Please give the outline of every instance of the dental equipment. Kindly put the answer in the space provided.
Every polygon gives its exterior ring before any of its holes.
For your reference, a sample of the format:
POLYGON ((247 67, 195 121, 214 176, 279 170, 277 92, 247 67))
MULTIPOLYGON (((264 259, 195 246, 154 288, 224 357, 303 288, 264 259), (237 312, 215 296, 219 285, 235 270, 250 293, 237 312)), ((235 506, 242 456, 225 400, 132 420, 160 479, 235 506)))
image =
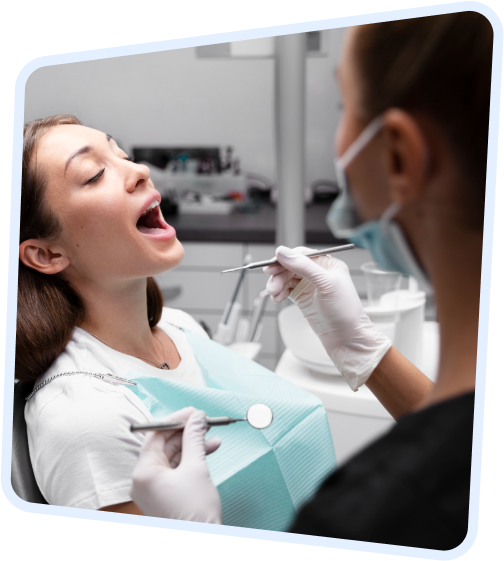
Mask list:
MULTIPOLYGON (((327 255, 343 251, 350 250, 355 248, 355 244, 346 244, 340 246, 329 248, 322 250, 315 251, 305 254, 305 256, 310 258, 318 256, 327 255)), ((236 268, 222 271, 221 273, 225 273, 237 271, 240 271, 244 269, 255 269, 260 268, 280 263, 276 258, 272 258, 272 259, 264 261, 253 263, 236 268)))
POLYGON ((245 276, 247 270, 246 266, 250 264, 252 260, 252 256, 249 254, 247 254, 244 259, 244 267, 240 275, 232 297, 229 305, 226 310, 226 312, 223 323, 226 325, 230 317, 232 308, 237 298, 240 288, 245 276))
MULTIPOLYGON (((227 304, 222 317, 217 327, 213 340, 224 345, 229 345, 233 343, 236 337, 242 309, 241 304, 237 301, 238 295, 247 270, 246 268, 242 270, 235 288, 231 299, 227 304)), ((252 256, 248 253, 243 260, 243 264, 245 267, 252 262, 252 256)))
POLYGON ((245 341, 252 342, 257 342, 260 336, 261 326, 261 320, 264 314, 266 306, 269 300, 269 294, 266 290, 262 290, 258 295, 254 301, 253 308, 249 325, 248 333, 245 341))
MULTIPOLYGON (((248 421, 249 425, 256 429, 265 429, 273 422, 273 413, 270 407, 264 404, 256 404, 249 407, 246 418, 214 417, 207 417, 206 422, 208 427, 229 425, 241 421, 248 421)), ((164 431, 177 430, 185 428, 185 421, 178 421, 169 423, 157 423, 137 425, 131 425, 130 432, 164 431)))

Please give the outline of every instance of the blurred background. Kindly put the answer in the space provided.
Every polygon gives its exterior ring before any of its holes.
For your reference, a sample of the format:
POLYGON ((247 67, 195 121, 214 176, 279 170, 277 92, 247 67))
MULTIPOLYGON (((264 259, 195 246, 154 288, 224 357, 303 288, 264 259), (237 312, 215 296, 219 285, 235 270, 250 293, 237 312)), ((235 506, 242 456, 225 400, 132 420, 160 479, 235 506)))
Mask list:
MULTIPOLYGON (((214 146, 224 149, 231 145, 242 169, 264 175, 274 181, 276 173, 274 129, 274 96, 275 60, 267 41, 264 50, 253 41, 242 41, 240 55, 225 54, 226 46, 232 45, 200 47, 46 67, 37 70, 29 77, 26 88, 25 120, 29 120, 59 113, 74 113, 88 126, 109 132, 130 153, 135 146, 214 146), (246 44, 252 47, 247 55, 246 44)), ((344 29, 315 32, 306 52, 306 184, 322 177, 334 179, 333 156, 333 139, 338 116, 338 95, 334 75, 344 29)))

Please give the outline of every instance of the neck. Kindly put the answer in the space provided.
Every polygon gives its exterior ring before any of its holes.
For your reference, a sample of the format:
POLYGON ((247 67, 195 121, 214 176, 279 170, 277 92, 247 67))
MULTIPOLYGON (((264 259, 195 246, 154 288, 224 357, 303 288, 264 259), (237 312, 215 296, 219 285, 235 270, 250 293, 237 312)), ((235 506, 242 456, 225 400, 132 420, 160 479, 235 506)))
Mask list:
POLYGON ((422 257, 434 288, 437 310, 437 319, 440 324, 441 347, 438 380, 426 401, 425 406, 475 390, 478 330, 482 247, 482 233, 456 226, 440 219, 437 224, 431 223, 424 234, 429 246, 425 245, 425 253, 422 257))
POLYGON ((76 288, 83 301, 86 312, 84 320, 79 327, 83 328, 101 339, 108 345, 118 351, 135 356, 142 356, 150 349, 156 346, 148 320, 146 291, 147 283, 146 279, 139 279, 121 285, 107 286, 81 282, 76 288))

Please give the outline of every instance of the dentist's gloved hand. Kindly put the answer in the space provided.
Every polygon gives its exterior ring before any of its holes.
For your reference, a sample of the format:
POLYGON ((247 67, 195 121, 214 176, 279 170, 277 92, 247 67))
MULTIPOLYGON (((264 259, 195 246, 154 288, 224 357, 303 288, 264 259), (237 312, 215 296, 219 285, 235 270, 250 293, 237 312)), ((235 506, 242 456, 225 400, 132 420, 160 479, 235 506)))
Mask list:
POLYGON ((365 312, 350 276, 347 265, 342 261, 329 256, 321 256, 312 260, 303 254, 312 250, 302 247, 291 249, 281 246, 276 249, 276 257, 280 264, 264 267, 264 272, 271 275, 266 287, 274 302, 279 303, 289 297, 299 308, 322 343, 328 354, 343 376, 352 390, 356 391, 368 378, 391 346, 390 340, 376 329, 365 312))
POLYGON ((133 474, 133 483, 131 493, 132 499, 146 515, 173 519, 222 524, 221 501, 218 492, 211 480, 205 456, 215 451, 220 446, 220 438, 213 438, 205 441, 205 435, 208 429, 205 420, 205 413, 191 407, 180 410, 168 417, 166 421, 187 420, 184 430, 148 433, 143 444, 138 462, 133 474))

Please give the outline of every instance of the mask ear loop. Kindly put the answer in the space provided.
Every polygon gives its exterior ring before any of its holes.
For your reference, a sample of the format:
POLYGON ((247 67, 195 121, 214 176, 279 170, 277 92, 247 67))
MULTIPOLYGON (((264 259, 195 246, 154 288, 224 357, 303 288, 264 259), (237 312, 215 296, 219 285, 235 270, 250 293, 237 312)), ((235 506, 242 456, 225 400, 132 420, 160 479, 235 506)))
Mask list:
POLYGON ((401 207, 399 203, 393 202, 387 207, 383 213, 380 218, 380 221, 385 222, 390 222, 393 217, 398 213, 401 207))
POLYGON ((371 140, 383 126, 383 116, 379 115, 372 120, 343 154, 341 158, 337 159, 337 165, 340 169, 344 170, 355 157, 371 140))

